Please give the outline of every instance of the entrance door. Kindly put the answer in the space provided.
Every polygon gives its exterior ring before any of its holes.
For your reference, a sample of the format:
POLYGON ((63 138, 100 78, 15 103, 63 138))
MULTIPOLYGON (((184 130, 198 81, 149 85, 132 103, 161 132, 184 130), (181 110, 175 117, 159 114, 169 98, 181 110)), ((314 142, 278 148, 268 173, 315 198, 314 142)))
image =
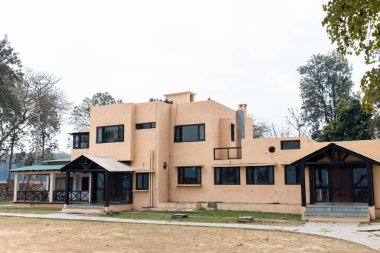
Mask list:
POLYGON ((102 172, 98 172, 100 173, 94 173, 95 177, 95 183, 95 202, 100 203, 104 202, 105 185, 104 182, 104 173, 102 172))
POLYGON ((353 189, 352 184, 353 180, 352 175, 352 170, 351 168, 343 167, 339 167, 335 168, 331 168, 330 170, 331 184, 331 201, 334 202, 353 202, 353 189))

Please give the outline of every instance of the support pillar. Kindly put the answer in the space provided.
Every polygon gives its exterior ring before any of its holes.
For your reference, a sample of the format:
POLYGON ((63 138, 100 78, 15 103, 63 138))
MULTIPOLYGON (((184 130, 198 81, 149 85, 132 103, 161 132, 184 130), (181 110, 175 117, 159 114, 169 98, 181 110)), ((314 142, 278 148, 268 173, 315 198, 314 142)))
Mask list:
POLYGON ((89 175, 89 185, 88 194, 89 198, 88 202, 91 203, 92 203, 92 193, 93 185, 92 183, 93 179, 92 172, 90 172, 89 175))
POLYGON ((306 207, 306 198, 305 181, 305 167, 303 161, 300 165, 300 170, 301 186, 301 199, 302 207, 306 207))
POLYGON ((68 171, 66 171, 66 175, 65 188, 65 203, 66 205, 69 204, 69 195, 70 179, 70 172, 68 171))
POLYGON ((53 195, 54 195, 55 183, 55 173, 50 173, 49 180, 49 201, 51 204, 54 200, 53 195))
POLYGON ((19 189, 19 175, 16 171, 14 178, 14 189, 13 198, 13 202, 17 202, 17 193, 19 189))
POLYGON ((309 167, 309 179, 310 195, 310 204, 315 204, 315 188, 314 181, 315 183, 314 176, 314 167, 310 166, 309 167))
POLYGON ((371 207, 375 205, 374 199, 373 188, 373 177, 372 164, 368 162, 366 164, 367 171, 368 185, 368 206, 371 207))
POLYGON ((105 193, 104 192, 105 205, 103 206, 108 207, 109 207, 109 191, 110 193, 109 186, 109 172, 107 171, 106 170, 104 176, 105 174, 104 181, 105 185, 104 189, 105 193))

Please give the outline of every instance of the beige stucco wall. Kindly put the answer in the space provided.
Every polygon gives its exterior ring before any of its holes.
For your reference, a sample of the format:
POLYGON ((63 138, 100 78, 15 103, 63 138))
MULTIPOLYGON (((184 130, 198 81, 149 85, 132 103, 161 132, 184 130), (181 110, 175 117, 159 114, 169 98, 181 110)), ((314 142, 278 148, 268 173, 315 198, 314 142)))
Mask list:
MULTIPOLYGON (((140 171, 150 171, 150 189, 146 191, 135 191, 135 174, 133 179, 134 183, 133 191, 133 208, 168 206, 166 202, 187 202, 192 203, 205 202, 224 202, 219 206, 229 209, 241 209, 284 210, 295 213, 301 213, 301 185, 285 185, 285 177, 284 166, 293 162, 329 144, 319 143, 307 138, 252 138, 252 121, 245 113, 245 137, 242 141, 242 159, 214 161, 214 148, 223 147, 237 147, 237 132, 236 111, 212 100, 196 102, 190 102, 192 93, 168 94, 168 99, 173 100, 174 104, 168 104, 161 102, 155 102, 132 104, 133 103, 96 107, 91 109, 90 145, 89 149, 76 149, 72 151, 72 160, 82 154, 114 157, 120 161, 130 161, 132 165, 140 171), (206 125, 205 141, 195 142, 174 143, 174 127, 177 125, 202 124, 206 125), (246 185, 246 166, 258 166, 261 165, 274 165, 274 185, 246 185), (240 185, 214 185, 214 166, 241 166, 240 175, 240 185), (124 123, 124 142, 96 144, 96 127, 101 126, 118 125, 124 123), (182 186, 177 184, 179 166, 202 166, 202 185, 182 186), (301 150, 281 150, 281 140, 289 140, 296 139, 301 141, 301 150), (156 129, 135 130, 136 123, 146 123, 156 121, 156 129), (235 141, 231 142, 230 129, 231 123, 235 125, 235 141), (275 147, 275 153, 268 152, 271 146, 275 147), (166 170, 163 164, 167 164, 166 170)), ((373 158, 377 158, 380 147, 380 141, 360 141, 358 142, 341 142, 337 144, 373 158)), ((380 169, 377 165, 374 169, 374 179, 376 210, 376 215, 380 217, 380 169)), ((305 174, 307 204, 310 196, 308 167, 305 174)), ((348 160, 354 159, 348 156, 348 160)))

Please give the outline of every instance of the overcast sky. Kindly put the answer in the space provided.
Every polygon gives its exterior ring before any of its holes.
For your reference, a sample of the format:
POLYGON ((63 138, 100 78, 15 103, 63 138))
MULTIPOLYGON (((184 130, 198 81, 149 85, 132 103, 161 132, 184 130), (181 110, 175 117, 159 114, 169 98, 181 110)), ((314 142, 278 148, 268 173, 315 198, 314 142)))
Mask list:
MULTIPOLYGON (((333 48, 321 23, 324 16, 321 5, 326 1, 304 0, 194 1, 157 1, 89 1, 37 1, 0 0, 0 36, 7 34, 12 46, 18 52, 24 66, 51 73, 63 79, 58 83, 73 104, 78 104, 84 97, 92 95, 96 92, 110 92, 113 96, 126 102, 145 102, 152 97, 161 97, 165 93, 190 90, 198 94, 197 100, 211 98, 235 109, 238 103, 247 103, 249 113, 262 120, 280 120, 287 115, 287 108, 300 106, 298 67, 306 63, 313 53, 329 53, 333 48)), ((354 68, 353 79, 358 90, 360 78, 366 67, 358 58, 350 58, 354 68)), ((65 150, 70 126, 64 126, 60 138, 60 149, 65 150)))

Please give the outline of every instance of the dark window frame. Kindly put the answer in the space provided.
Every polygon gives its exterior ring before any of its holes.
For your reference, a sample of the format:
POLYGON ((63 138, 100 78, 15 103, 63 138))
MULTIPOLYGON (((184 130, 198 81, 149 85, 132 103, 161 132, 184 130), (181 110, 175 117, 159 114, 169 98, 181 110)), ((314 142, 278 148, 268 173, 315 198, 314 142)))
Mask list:
POLYGON ((231 141, 234 142, 235 142, 235 124, 231 123, 230 127, 231 133, 231 141))
POLYGON ((201 184, 202 180, 202 173, 201 166, 180 166, 182 167, 178 167, 177 171, 178 175, 178 184, 180 185, 197 184, 195 185, 201 184), (185 177, 185 172, 183 172, 187 169, 190 169, 195 168, 196 170, 196 182, 194 183, 187 183, 185 177))
POLYGON ((145 123, 140 123, 136 124, 136 130, 152 129, 156 128, 156 122, 147 122, 145 123))
POLYGON ((117 125, 112 125, 96 127, 96 142, 97 144, 110 143, 124 142, 124 137, 125 131, 124 124, 121 124, 117 125), (104 141, 104 138, 103 138, 105 131, 106 128, 110 128, 113 127, 117 127, 118 129, 118 139, 113 141, 104 141), (99 129, 101 129, 102 133, 102 139, 103 140, 99 141, 99 135, 98 137, 99 129), (122 131, 120 133, 120 127, 122 127, 122 131))
POLYGON ((288 150, 301 149, 301 144, 300 140, 284 140, 282 141, 281 142, 281 150, 288 150), (291 143, 296 143, 298 144, 297 147, 285 147, 287 146, 285 145, 291 143))
POLYGON ((78 133, 72 133, 73 139, 73 144, 72 148, 75 149, 88 149, 89 147, 89 132, 80 132, 78 133), (87 136, 87 141, 83 140, 83 136, 87 136), (76 145, 76 137, 78 137, 78 145, 76 145), (84 147, 82 147, 82 144, 84 144, 84 147))
MULTIPOLYGON (((274 185, 275 183, 274 166, 270 165, 271 166, 247 166, 246 169, 246 184, 249 185, 274 185), (259 169, 257 168, 268 168, 272 170, 272 174, 273 176, 272 181, 268 176, 268 182, 266 183, 255 183, 255 169, 259 169), (252 170, 252 180, 249 176, 249 171, 252 170)), ((270 173, 267 174, 270 175, 270 173)))
POLYGON ((214 184, 217 185, 240 185, 241 183, 241 177, 240 173, 241 167, 215 167, 214 170, 214 184), (224 170, 228 170, 226 169, 233 169, 235 172, 234 178, 235 182, 231 183, 223 183, 223 173, 220 171, 224 170), (219 183, 217 180, 217 174, 220 173, 219 178, 219 183))
POLYGON ((206 128, 205 123, 202 123, 198 124, 180 125, 176 125, 174 131, 174 141, 175 143, 190 142, 196 142, 205 141, 206 139, 206 128), (195 140, 183 140, 182 133, 182 127, 189 127, 192 126, 197 126, 198 128, 198 138, 195 140), (202 136, 200 126, 203 126, 203 138, 199 138, 202 136), (178 138, 177 135, 178 132, 180 136, 178 138))
POLYGON ((301 184, 300 171, 300 167, 298 166, 285 165, 284 168, 285 184, 286 185, 299 185, 301 184), (296 173, 296 177, 295 182, 297 183, 289 183, 287 179, 287 170, 292 167, 294 167, 296 170, 295 175, 296 173), (298 173, 298 178, 297 176, 298 173))
POLYGON ((149 173, 145 172, 143 173, 136 173, 136 187, 135 185, 136 190, 148 190, 149 188, 149 173), (139 185, 139 181, 138 177, 143 177, 142 181, 142 185, 139 185), (144 178, 145 177, 147 178, 144 178))

